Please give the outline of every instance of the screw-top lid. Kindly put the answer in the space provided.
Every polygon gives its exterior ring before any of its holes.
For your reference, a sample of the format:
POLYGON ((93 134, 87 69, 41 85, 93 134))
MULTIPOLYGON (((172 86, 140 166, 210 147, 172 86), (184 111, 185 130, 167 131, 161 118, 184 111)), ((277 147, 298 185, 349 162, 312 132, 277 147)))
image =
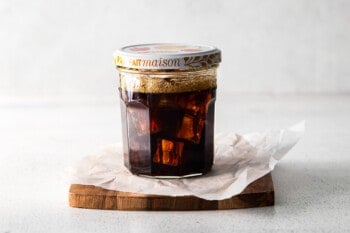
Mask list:
POLYGON ((206 68, 214 66, 221 62, 221 51, 213 46, 179 44, 159 43, 157 44, 145 44, 126 46, 116 51, 113 56, 117 67, 126 68, 150 70, 161 70, 178 69, 182 70, 206 68))

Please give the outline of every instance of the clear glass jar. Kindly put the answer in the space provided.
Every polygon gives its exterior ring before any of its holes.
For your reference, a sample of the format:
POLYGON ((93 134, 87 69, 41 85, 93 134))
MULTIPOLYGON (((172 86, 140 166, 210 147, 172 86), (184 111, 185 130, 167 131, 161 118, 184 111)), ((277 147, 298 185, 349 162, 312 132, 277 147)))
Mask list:
POLYGON ((115 57, 119 74, 119 91, 121 102, 122 128, 124 159, 125 165, 133 174, 160 177, 186 177, 204 174, 210 171, 213 163, 214 149, 214 119, 216 88, 216 72, 220 57, 220 51, 212 47, 165 44, 154 44, 150 45, 138 45, 125 48, 134 48, 140 57, 129 57, 123 52, 121 56, 119 51, 115 57), (178 68, 166 66, 159 67, 160 61, 147 69, 143 67, 133 67, 129 64, 152 64, 153 60, 159 61, 166 59, 182 59, 177 63, 182 65, 178 68), (186 67, 186 61, 195 61, 200 65, 186 67), (174 47, 185 48, 185 52, 177 52, 174 56, 174 47), (138 52, 149 47, 153 52, 143 54, 138 52), (192 50, 199 49, 205 50, 208 54, 199 53, 192 50), (142 63, 142 59, 152 62, 142 63), (161 47, 161 53, 156 48, 161 47))

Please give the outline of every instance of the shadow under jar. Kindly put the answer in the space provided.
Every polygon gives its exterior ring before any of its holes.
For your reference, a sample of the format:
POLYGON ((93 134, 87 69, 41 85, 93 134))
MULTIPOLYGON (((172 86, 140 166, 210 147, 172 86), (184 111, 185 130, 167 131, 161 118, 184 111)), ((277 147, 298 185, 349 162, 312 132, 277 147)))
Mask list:
POLYGON ((216 70, 221 58, 220 51, 213 47, 205 46, 170 44, 149 44, 124 47, 116 52, 114 57, 119 73, 119 91, 121 102, 121 110, 123 145, 124 164, 133 174, 166 178, 186 177, 206 174, 211 168, 213 163, 214 149, 214 116, 216 92, 216 70))

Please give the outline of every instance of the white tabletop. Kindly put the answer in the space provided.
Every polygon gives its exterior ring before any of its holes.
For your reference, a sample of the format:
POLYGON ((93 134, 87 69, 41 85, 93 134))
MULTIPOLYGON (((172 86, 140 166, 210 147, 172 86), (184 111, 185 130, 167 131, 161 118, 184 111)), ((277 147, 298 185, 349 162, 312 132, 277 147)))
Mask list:
POLYGON ((64 179, 65 169, 84 156, 98 151, 105 146, 121 140, 119 104, 116 98, 112 101, 22 100, 0 100, 0 143, 1 147, 0 164, 0 232, 229 232, 238 231, 271 232, 271 230, 279 230, 301 232, 350 232, 350 96, 251 96, 224 94, 217 98, 216 131, 229 131, 242 133, 287 127, 302 120, 306 119, 306 134, 296 146, 276 167, 273 173, 276 203, 274 207, 219 211, 157 212, 135 211, 109 211, 78 209, 70 208, 67 201, 69 184, 64 179))

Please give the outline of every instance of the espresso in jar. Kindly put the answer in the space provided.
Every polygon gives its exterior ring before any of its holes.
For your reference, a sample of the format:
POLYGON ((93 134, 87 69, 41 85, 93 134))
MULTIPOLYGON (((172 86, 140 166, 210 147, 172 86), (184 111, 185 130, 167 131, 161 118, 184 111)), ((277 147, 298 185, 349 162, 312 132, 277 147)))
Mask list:
MULTIPOLYGON (((123 141, 124 164, 133 174, 160 177, 182 177, 199 175, 207 173, 212 168, 214 153, 214 119, 216 92, 216 69, 221 55, 215 48, 216 53, 204 55, 199 67, 188 67, 184 69, 158 69, 146 69, 118 66, 119 74, 119 91, 121 102, 122 131, 123 141)), ((163 56, 165 54, 159 52, 159 45, 143 45, 130 48, 136 49, 137 53, 149 47, 163 56), (158 50, 154 48, 158 46, 158 50)), ((161 45, 161 52, 169 48, 171 53, 177 45, 161 45)), ((147 64, 134 59, 127 64, 147 64)), ((119 62, 125 62, 122 57, 117 57, 119 62)), ((189 60, 201 59, 201 57, 194 58, 190 56, 189 60)), ((208 49, 208 47, 194 47, 197 48, 208 49)), ((186 47, 182 48, 186 51, 191 51, 186 47)), ((187 60, 185 56, 181 61, 187 60)), ((153 51, 150 56, 155 56, 153 51)), ((158 65, 162 63, 153 62, 158 65)), ((142 58, 146 55, 142 53, 142 58)))

